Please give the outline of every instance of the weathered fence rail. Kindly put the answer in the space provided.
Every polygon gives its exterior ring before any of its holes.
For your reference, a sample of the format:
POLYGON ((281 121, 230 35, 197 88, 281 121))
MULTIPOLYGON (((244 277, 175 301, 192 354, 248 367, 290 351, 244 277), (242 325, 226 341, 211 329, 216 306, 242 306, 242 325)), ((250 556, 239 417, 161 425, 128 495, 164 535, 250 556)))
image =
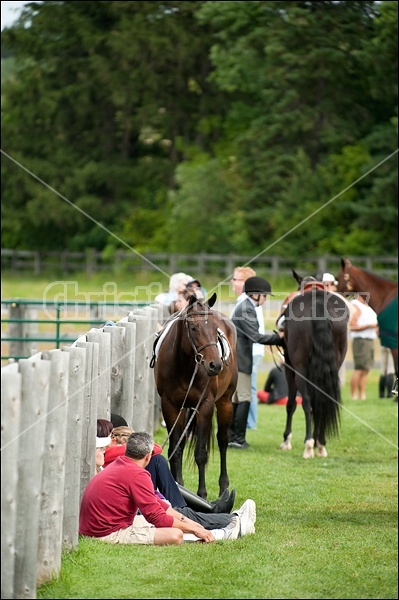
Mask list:
POLYGON ((2 598, 36 598, 37 586, 59 575, 61 566, 61 550, 75 547, 78 542, 79 507, 82 494, 95 469, 95 442, 97 417, 109 419, 112 412, 122 415, 137 430, 153 431, 158 427, 161 414, 152 371, 149 367, 152 345, 158 322, 162 317, 158 307, 148 306, 135 309, 114 325, 92 330, 80 336, 71 346, 40 353, 7 365, 1 369, 2 402, 1 407, 2 431, 1 454, 2 479, 1 504, 2 598))
MULTIPOLYGON (((7 249, 1 249, 2 269, 22 272, 27 271, 37 274, 50 270, 60 270, 63 274, 86 271, 88 273, 123 270, 127 272, 150 271, 160 269, 169 274, 180 271, 193 273, 198 277, 209 275, 225 278, 231 276, 236 265, 249 263, 254 269, 267 272, 269 276, 291 275, 291 270, 295 265, 293 259, 263 254, 255 258, 251 255, 199 253, 195 254, 156 253, 135 254, 132 252, 118 251, 111 257, 106 257, 102 252, 91 249, 84 252, 63 251, 59 252, 26 251, 7 249)), ((351 260, 359 266, 382 276, 397 279, 398 257, 374 256, 350 256, 351 260)), ((308 273, 325 272, 336 273, 340 257, 329 255, 319 257, 300 257, 300 263, 308 273)))

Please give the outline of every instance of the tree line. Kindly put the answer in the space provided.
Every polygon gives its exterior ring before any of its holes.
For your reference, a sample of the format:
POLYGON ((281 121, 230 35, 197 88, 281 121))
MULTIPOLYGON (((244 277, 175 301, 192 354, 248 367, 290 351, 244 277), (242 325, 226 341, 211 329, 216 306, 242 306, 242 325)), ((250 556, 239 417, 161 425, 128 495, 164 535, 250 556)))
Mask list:
POLYGON ((2 84, 2 246, 7 248, 47 250, 95 248, 110 256, 127 246, 141 252, 239 253, 255 255, 263 251, 289 257, 308 255, 395 255, 397 251, 397 2, 263 1, 228 2, 180 1, 79 1, 28 3, 16 23, 2 32, 2 62, 5 66, 2 84))

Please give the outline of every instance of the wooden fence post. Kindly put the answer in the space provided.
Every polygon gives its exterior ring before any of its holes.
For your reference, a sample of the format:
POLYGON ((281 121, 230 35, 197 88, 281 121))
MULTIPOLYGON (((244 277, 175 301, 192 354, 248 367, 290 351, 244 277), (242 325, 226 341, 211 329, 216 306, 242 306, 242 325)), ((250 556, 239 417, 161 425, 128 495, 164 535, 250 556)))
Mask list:
POLYGON ((111 338, 110 334, 105 332, 102 328, 98 329, 91 329, 86 335, 88 342, 94 342, 98 344, 99 348, 99 354, 97 378, 98 382, 97 407, 97 418, 100 418, 110 420, 111 404, 111 352, 110 347, 111 338))
POLYGON ((39 523, 39 537, 37 563, 37 585, 50 581, 54 576, 59 577, 61 569, 62 531, 64 504, 66 437, 68 413, 68 383, 70 355, 58 349, 43 353, 43 358, 50 361, 50 375, 49 386, 51 391, 49 395, 44 442, 43 476, 42 481, 40 516, 39 523))
POLYGON ((150 417, 150 408, 153 412, 153 403, 149 402, 148 372, 150 359, 149 355, 148 342, 150 338, 150 324, 147 316, 130 313, 127 321, 136 323, 136 358, 134 394, 133 405, 133 416, 132 427, 137 431, 148 431, 152 433, 153 416, 150 417))
POLYGON ((41 494, 43 467, 43 459, 50 376, 50 362, 40 359, 42 355, 38 354, 28 359, 20 359, 19 365, 22 378, 21 399, 21 408, 19 450, 16 537, 16 551, 14 581, 14 590, 15 598, 36 598, 37 561, 39 533, 39 523, 41 504, 41 494))
POLYGON ((148 360, 147 364, 148 390, 149 412, 148 418, 149 418, 148 424, 150 428, 148 430, 151 434, 159 423, 161 413, 160 410, 160 401, 155 384, 154 371, 149 367, 152 356, 155 337, 158 327, 158 309, 148 306, 143 308, 144 313, 147 317, 149 323, 150 335, 147 340, 147 354, 148 360))
POLYGON ((82 422, 82 445, 80 475, 81 475, 79 505, 85 488, 95 473, 95 442, 96 434, 97 404, 96 400, 98 396, 98 364, 99 346, 97 343, 82 341, 76 342, 77 347, 86 349, 85 379, 84 392, 84 406, 83 410, 84 418, 82 422))
POLYGON ((122 416, 131 427, 133 423, 133 410, 135 383, 136 363, 136 323, 132 322, 128 322, 128 317, 125 317, 116 324, 125 330, 125 343, 123 361, 123 371, 124 375, 121 399, 119 405, 115 405, 111 404, 111 411, 122 416))
POLYGON ((82 443, 82 424, 85 417, 84 409, 85 403, 85 384, 86 352, 85 348, 71 347, 65 347, 61 349, 70 354, 69 370, 68 405, 68 414, 66 435, 68 444, 65 461, 65 480, 63 526, 62 543, 67 550, 77 546, 78 539, 80 501, 80 478, 82 443))
POLYGON ((110 334, 110 383, 111 387, 110 392, 110 412, 121 415, 123 416, 121 410, 121 405, 124 375, 124 361, 125 347, 126 329, 111 325, 104 327, 104 332, 110 334))
POLYGON ((2 424, 1 447, 1 468, 2 474, 1 497, 1 554, 2 558, 1 571, 1 599, 14 599, 14 578, 16 547, 17 495, 18 477, 19 441, 22 375, 18 372, 18 364, 14 363, 2 368, 1 375, 1 420, 2 424))

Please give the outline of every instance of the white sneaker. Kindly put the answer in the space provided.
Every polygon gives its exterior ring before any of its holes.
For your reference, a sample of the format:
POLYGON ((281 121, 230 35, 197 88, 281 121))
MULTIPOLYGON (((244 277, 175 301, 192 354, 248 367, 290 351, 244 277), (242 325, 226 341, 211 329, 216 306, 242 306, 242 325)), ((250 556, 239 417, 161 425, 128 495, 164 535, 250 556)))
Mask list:
POLYGON ((254 501, 248 498, 241 507, 241 508, 234 512, 238 515, 240 520, 241 526, 240 534, 242 536, 255 533, 256 511, 256 506, 254 501))
POLYGON ((224 533, 224 540, 231 539, 229 540, 234 540, 239 538, 240 536, 240 532, 241 526, 240 519, 236 514, 232 519, 229 525, 224 528, 223 527, 224 533))

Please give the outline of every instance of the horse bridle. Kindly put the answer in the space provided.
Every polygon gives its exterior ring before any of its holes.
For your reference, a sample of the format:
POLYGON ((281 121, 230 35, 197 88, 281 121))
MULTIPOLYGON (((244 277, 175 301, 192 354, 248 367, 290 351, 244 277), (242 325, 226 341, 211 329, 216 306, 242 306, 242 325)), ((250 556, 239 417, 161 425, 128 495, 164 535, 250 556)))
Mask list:
POLYGON ((344 273, 344 278, 346 289, 345 291, 351 292, 353 289, 353 288, 350 282, 350 274, 348 273, 344 273))
MULTIPOLYGON (((195 344, 190 331, 189 322, 189 314, 187 313, 184 318, 184 323, 186 328, 189 341, 194 351, 194 357, 197 364, 204 364, 204 357, 201 351, 208 347, 213 346, 217 346, 217 341, 213 342, 208 342, 197 348, 195 344)), ((196 312, 195 315, 199 315, 201 316, 210 314, 206 311, 202 311, 200 312, 196 312)))

